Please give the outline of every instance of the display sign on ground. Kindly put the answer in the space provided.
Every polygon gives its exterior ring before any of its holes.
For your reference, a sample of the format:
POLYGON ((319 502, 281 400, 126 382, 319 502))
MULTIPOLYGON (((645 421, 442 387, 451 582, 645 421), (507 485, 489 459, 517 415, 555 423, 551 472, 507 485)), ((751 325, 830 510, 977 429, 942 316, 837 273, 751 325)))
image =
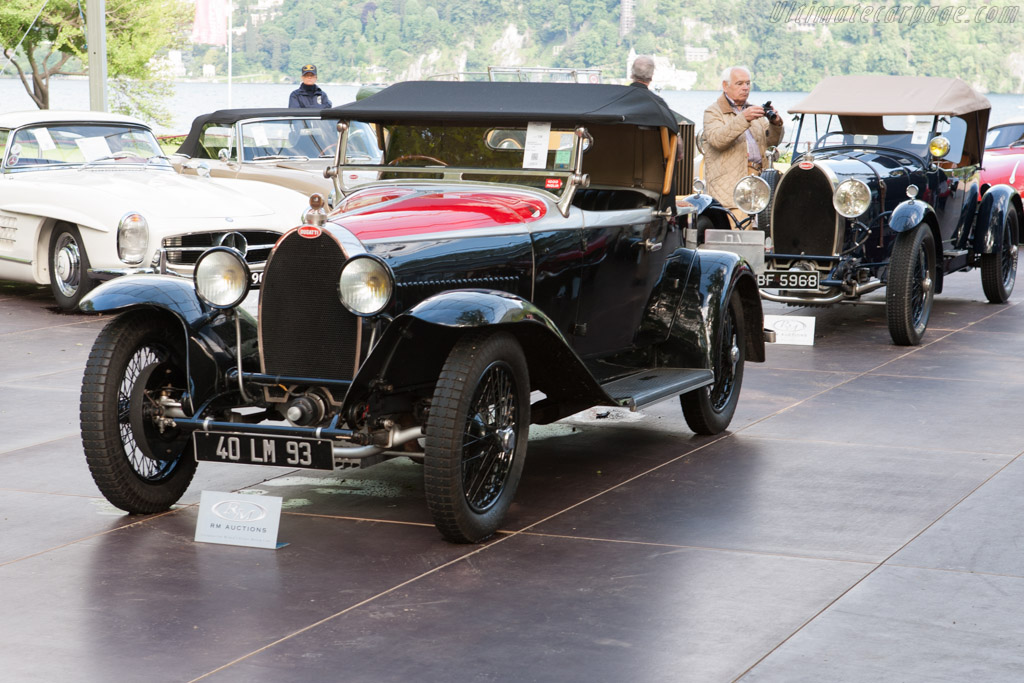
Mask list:
POLYGON ((202 491, 195 536, 195 542, 201 542, 274 549, 282 547, 287 544, 277 542, 282 504, 283 499, 279 497, 208 491, 202 491))

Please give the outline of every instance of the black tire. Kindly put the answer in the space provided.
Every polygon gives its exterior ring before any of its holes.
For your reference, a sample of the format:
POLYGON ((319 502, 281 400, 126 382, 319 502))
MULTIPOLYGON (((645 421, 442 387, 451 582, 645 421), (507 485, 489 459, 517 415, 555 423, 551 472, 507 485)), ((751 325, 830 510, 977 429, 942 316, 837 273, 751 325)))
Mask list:
POLYGON ((734 415, 741 391, 745 358, 745 328, 742 306, 739 295, 734 292, 731 297, 726 316, 722 321, 713 351, 712 361, 715 380, 712 384, 695 391, 680 395, 680 401, 686 422, 690 429, 697 434, 710 435, 718 434, 727 429, 734 415))
POLYGON ((444 538, 456 544, 484 541, 498 529, 511 503, 520 479, 526 454, 530 410, 528 369, 524 354, 515 338, 507 333, 471 333, 456 343, 445 363, 434 391, 426 426, 424 469, 426 500, 436 526, 444 538))
POLYGON ((930 229, 926 224, 920 224, 912 230, 897 235, 889 263, 886 299, 888 325, 892 341, 898 345, 919 345, 927 326, 933 302, 936 273, 935 240, 930 229))
POLYGON ((1014 208, 1010 206, 1007 211, 1003 227, 1002 244, 999 253, 983 254, 981 258, 981 276, 984 293, 990 303, 1005 303, 1009 299, 1014 287, 1018 262, 1019 218, 1014 208))
POLYGON ((67 311, 76 311, 81 300, 95 285, 96 281, 88 276, 89 260, 77 227, 66 223, 58 223, 53 229, 50 236, 48 254, 48 264, 51 289, 60 309, 67 311))
POLYGON ((87 362, 82 386, 80 416, 84 450, 90 471, 100 491, 111 504, 132 514, 149 514, 166 510, 179 500, 192 480, 196 467, 190 435, 168 425, 162 433, 151 418, 156 398, 163 393, 176 400, 184 393, 186 382, 182 329, 159 314, 147 310, 123 314, 108 323, 95 342, 87 362))

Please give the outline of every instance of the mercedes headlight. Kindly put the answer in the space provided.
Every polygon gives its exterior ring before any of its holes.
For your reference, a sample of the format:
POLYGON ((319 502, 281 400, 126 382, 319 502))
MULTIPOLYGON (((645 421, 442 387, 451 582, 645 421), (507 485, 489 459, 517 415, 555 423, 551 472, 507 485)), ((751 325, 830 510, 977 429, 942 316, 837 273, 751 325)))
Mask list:
POLYGON ((746 176, 737 183, 734 189, 734 201, 741 210, 748 214, 755 214, 764 210, 769 201, 771 192, 767 182, 758 176, 746 176))
POLYGON ((339 282, 339 296, 342 303, 353 313, 360 316, 369 316, 377 314, 386 307, 392 296, 394 285, 393 277, 388 266, 376 257, 365 255, 352 258, 342 269, 339 282))
POLYGON ((149 239, 149 233, 148 222, 141 214, 132 212, 125 215, 119 222, 117 232, 117 244, 118 256, 121 261, 128 264, 140 264, 144 259, 147 250, 149 239))
POLYGON ((205 302, 215 308, 230 308, 239 304, 248 293, 250 280, 250 269, 240 253, 229 247, 214 247, 202 253, 195 266, 193 277, 197 294, 205 302))
POLYGON ((863 214, 869 207, 871 199, 871 193, 867 185, 861 180, 854 178, 850 178, 839 184, 834 193, 833 206, 839 214, 846 218, 854 218, 863 214))

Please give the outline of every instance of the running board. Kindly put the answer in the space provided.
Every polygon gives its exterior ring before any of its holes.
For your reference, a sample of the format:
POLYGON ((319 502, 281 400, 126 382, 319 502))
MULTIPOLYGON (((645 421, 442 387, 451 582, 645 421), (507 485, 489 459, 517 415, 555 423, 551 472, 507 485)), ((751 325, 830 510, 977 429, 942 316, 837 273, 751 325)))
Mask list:
POLYGON ((686 393, 714 383, 713 371, 705 369, 680 369, 660 368, 641 372, 601 385, 607 394, 619 405, 634 411, 672 396, 686 393))

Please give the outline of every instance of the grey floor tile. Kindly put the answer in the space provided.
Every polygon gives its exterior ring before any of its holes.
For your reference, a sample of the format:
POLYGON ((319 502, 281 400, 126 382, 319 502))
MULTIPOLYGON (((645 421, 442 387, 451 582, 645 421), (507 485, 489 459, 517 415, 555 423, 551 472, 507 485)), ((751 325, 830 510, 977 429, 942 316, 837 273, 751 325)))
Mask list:
POLYGON ((1019 457, 997 474, 900 552, 891 560, 893 564, 1000 574, 1024 577, 1024 543, 1021 536, 1021 521, 1024 517, 1024 498, 1019 494, 1024 488, 1024 462, 1019 457))
POLYGON ((447 683, 451 680, 568 683, 601 681, 684 682, 728 681, 751 665, 763 650, 781 641, 865 574, 866 565, 629 544, 518 536, 492 546, 445 569, 211 675, 209 681, 276 681, 343 680, 347 683, 447 683), (345 653, 339 661, 322 655, 326 643, 345 653))
POLYGON ((906 448, 849 446, 798 441, 766 440, 733 435, 559 515, 531 529, 539 533, 735 549, 811 557, 882 562, 1006 463, 1006 458, 980 454, 949 453, 906 448))
MULTIPOLYGON (((151 683, 186 681, 348 608, 476 549, 439 542, 435 531, 408 525, 359 523, 284 515, 280 536, 291 543, 278 551, 194 543, 195 514, 187 509, 121 529, 0 568, 0 603, 5 607, 0 626, 0 668, 6 681, 144 681, 151 683)), ((330 658, 343 652, 327 646, 323 652, 330 658)), ((337 668, 330 681, 344 672, 337 668)))
POLYGON ((1019 420, 1019 406, 1024 400, 1024 385, 1013 382, 1001 383, 871 375, 861 377, 750 427, 746 432, 753 436, 881 446, 899 443, 927 449, 971 451, 1015 456, 1024 440, 1024 421, 1019 420))
POLYGON ((1024 579, 883 566, 743 677, 743 683, 794 683, 900 681, 906 683, 962 683, 969 680, 990 683, 1019 683, 1024 666, 1024 614, 1019 607, 1024 599, 1024 579))
POLYGON ((8 381, 0 379, 0 425, 3 431, 3 438, 0 442, 0 455, 15 450, 79 434, 79 405, 81 381, 83 368, 73 368, 32 378, 8 381))

